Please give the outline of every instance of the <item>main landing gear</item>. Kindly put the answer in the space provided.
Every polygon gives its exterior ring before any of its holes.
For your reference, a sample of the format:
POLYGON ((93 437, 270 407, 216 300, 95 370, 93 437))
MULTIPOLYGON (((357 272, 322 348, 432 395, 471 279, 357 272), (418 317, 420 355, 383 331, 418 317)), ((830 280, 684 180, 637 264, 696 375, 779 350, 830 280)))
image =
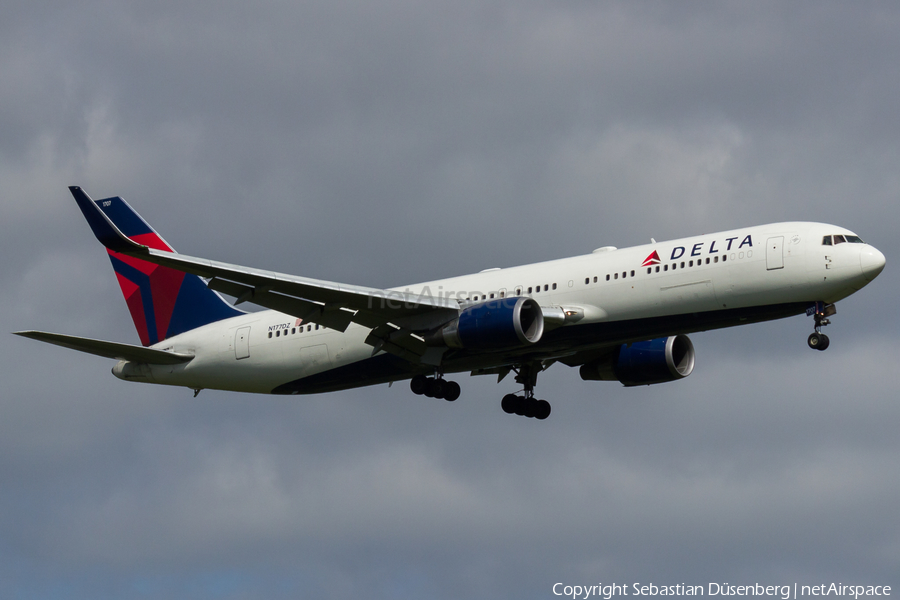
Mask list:
POLYGON ((504 412, 541 420, 547 419, 551 412, 551 406, 547 401, 534 398, 534 387, 536 383, 537 374, 541 369, 539 365, 526 364, 519 367, 517 371, 516 382, 524 384, 524 395, 520 396, 513 394, 508 394, 502 398, 501 407, 504 412))
POLYGON ((453 381, 444 380, 440 374, 437 374, 433 377, 427 377, 424 375, 420 374, 413 377, 410 383, 410 389, 414 394, 429 397, 454 401, 459 398, 461 391, 459 384, 453 381))
POLYGON ((824 305, 824 303, 817 303, 813 313, 815 322, 814 327, 815 331, 807 338, 808 346, 812 349, 823 351, 829 347, 830 342, 828 336, 821 332, 821 328, 830 324, 829 316, 836 314, 836 307, 832 304, 824 305))

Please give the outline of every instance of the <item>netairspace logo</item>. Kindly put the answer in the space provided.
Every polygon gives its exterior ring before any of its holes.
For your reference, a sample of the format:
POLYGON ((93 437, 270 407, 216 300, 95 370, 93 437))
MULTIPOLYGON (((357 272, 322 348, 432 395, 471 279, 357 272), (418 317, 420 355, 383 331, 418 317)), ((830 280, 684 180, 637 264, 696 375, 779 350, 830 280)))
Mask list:
POLYGON ((891 586, 873 585, 846 585, 839 583, 812 585, 785 585, 765 586, 757 583, 752 585, 732 585, 728 583, 709 583, 705 586, 681 584, 674 585, 636 584, 617 584, 571 585, 560 582, 553 585, 552 591, 554 595, 568 597, 574 600, 588 600, 592 598, 601 598, 605 600, 618 596, 763 596, 777 597, 783 600, 797 600, 801 597, 834 596, 851 597, 857 600, 862 596, 891 596, 891 586))

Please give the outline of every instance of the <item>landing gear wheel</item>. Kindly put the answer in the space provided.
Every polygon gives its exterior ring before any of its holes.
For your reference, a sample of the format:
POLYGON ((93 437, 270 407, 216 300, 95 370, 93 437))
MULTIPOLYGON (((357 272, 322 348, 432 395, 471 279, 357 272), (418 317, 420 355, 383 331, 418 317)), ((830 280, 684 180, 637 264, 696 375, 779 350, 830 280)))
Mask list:
POLYGON ((443 398, 448 401, 452 402, 459 398, 461 391, 459 384, 454 381, 446 381, 444 385, 444 389, 443 398))
POLYGON ((518 404, 519 397, 513 394, 506 394, 503 398, 501 402, 501 407, 504 412, 508 414, 513 414, 518 404))
POLYGON ((534 417, 539 420, 543 420, 550 416, 551 410, 551 405, 545 400, 537 400, 535 407, 535 412, 534 417))
POLYGON ((826 350, 829 346, 830 345, 830 341, 827 335, 823 334, 820 334, 821 340, 818 350, 822 351, 826 350))
POLYGON ((425 376, 420 374, 413 377, 410 383, 410 388, 413 393, 417 395, 422 395, 426 392, 428 385, 428 378, 425 376))
POLYGON ((441 399, 444 398, 445 390, 445 381, 441 379, 429 379, 428 382, 425 396, 441 399))
POLYGON ((434 377, 427 377, 419 373, 410 380, 410 389, 414 394, 421 395, 432 398, 445 399, 452 402, 458 399, 461 393, 461 389, 458 383, 445 380, 438 376, 434 377))
POLYGON ((823 351, 828 348, 830 341, 827 335, 817 332, 813 332, 808 338, 808 346, 812 349, 823 351))
POLYGON ((514 413, 519 416, 526 416, 526 404, 527 398, 520 396, 516 396, 516 400, 515 404, 514 413))

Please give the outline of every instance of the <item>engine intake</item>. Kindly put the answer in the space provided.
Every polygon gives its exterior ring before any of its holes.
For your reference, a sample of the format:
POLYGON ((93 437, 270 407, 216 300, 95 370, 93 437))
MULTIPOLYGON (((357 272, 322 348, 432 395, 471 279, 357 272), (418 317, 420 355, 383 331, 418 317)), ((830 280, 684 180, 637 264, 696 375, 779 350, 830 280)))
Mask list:
POLYGON ((534 299, 525 297, 511 297, 492 300, 464 309, 456 319, 441 330, 443 342, 452 348, 488 349, 513 348, 519 346, 535 344, 540 340, 544 329, 544 321, 540 305, 534 299))
POLYGON ((611 355, 581 366, 580 373, 583 380, 618 380, 626 386, 648 385, 672 381, 686 377, 691 374, 695 361, 694 349, 689 337, 682 335, 678 335, 619 346, 611 355))

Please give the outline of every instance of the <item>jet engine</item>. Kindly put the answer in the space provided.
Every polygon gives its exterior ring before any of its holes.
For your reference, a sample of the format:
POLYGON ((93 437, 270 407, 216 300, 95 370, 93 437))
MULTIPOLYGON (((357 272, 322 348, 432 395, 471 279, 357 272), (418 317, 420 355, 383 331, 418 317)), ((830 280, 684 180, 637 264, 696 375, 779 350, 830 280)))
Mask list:
POLYGON ((678 335, 629 344, 624 344, 617 348, 608 356, 581 366, 579 375, 585 380, 618 380, 626 386, 648 385, 672 381, 686 377, 691 374, 694 366, 695 356, 693 345, 687 336, 678 335))
POLYGON ((544 329, 544 320, 540 305, 534 299, 525 297, 509 297, 507 298, 495 299, 464 309, 455 320, 441 329, 440 336, 444 344, 453 348, 484 349, 502 349, 534 344, 540 340, 544 329))

